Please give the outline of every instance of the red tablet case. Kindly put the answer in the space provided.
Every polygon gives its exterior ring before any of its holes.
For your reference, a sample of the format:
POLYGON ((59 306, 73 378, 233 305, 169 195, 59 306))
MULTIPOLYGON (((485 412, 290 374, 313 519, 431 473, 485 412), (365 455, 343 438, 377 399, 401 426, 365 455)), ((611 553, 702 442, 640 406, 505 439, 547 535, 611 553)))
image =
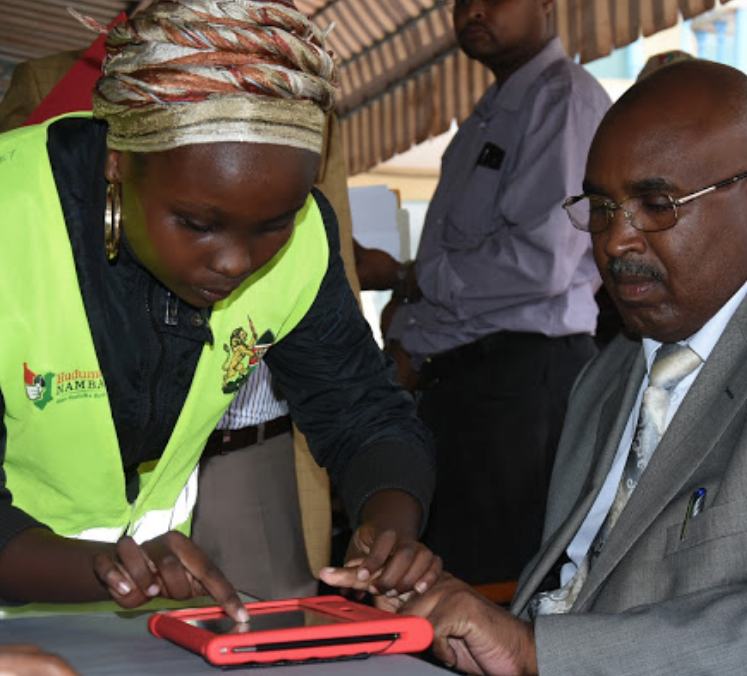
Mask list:
POLYGON ((385 654, 418 652, 426 649, 433 640, 433 631, 429 621, 419 617, 394 614, 347 600, 339 596, 321 596, 299 599, 251 603, 245 605, 257 622, 263 614, 293 610, 309 611, 317 615, 322 622, 331 622, 298 627, 251 631, 244 633, 218 634, 187 622, 216 620, 227 617, 220 607, 163 611, 149 617, 149 629, 156 636, 164 638, 203 656, 210 663, 220 666, 302 662, 360 657, 385 654))

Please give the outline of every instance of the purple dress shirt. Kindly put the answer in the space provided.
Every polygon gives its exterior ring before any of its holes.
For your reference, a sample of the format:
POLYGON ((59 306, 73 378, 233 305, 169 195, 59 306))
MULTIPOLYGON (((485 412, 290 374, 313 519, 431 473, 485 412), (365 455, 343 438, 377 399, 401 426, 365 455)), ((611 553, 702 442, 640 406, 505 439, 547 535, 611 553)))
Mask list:
POLYGON ((573 229, 561 205, 566 196, 581 192, 587 154, 594 132, 611 102, 605 90, 588 72, 568 58, 558 38, 554 39, 537 55, 513 74, 500 88, 493 84, 479 101, 472 115, 464 122, 444 154, 440 181, 429 207, 417 256, 417 276, 424 298, 419 302, 403 306, 396 312, 387 339, 398 339, 412 358, 416 369, 424 358, 474 341, 500 330, 542 333, 551 337, 594 332, 598 310, 593 296, 601 283, 591 255, 590 235, 573 229))

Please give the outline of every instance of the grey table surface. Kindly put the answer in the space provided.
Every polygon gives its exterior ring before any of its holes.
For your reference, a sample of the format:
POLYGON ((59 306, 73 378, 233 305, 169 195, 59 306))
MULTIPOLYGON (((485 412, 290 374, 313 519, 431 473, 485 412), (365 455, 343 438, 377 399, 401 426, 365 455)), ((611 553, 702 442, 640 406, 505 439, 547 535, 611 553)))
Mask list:
POLYGON ((221 673, 244 673, 253 672, 259 676, 268 676, 272 673, 287 676, 371 676, 385 673, 389 676, 442 676, 453 672, 436 666, 418 657, 407 655, 372 656, 366 659, 261 667, 234 667, 224 670, 209 664, 200 656, 151 634, 146 626, 150 612, 133 612, 31 616, 0 620, 0 645, 20 642, 37 644, 47 651, 61 655, 83 676, 214 676, 221 673))

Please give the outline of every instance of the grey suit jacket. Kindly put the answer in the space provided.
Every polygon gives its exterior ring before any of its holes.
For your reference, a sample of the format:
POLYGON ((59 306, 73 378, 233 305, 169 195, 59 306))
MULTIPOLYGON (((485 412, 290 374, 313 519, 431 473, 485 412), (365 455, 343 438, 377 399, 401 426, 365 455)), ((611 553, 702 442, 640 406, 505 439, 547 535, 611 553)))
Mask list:
MULTIPOLYGON (((535 628, 541 676, 677 674, 747 674, 747 374, 747 300, 737 310, 674 417, 582 589, 571 614, 538 618, 535 628), (708 489, 704 511, 690 521, 683 541, 679 538, 690 496, 700 486, 708 489)), ((620 335, 585 369, 572 394, 551 483, 542 549, 523 572, 511 610, 526 618, 527 604, 576 533, 605 480, 646 369, 641 344, 620 335)))

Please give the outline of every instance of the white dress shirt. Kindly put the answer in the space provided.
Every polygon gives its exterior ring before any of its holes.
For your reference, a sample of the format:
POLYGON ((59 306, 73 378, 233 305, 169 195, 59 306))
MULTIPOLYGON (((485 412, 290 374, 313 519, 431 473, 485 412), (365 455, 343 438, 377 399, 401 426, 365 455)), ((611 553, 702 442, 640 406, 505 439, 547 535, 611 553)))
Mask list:
POLYGON ((239 429, 260 424, 288 414, 289 410, 287 402, 277 396, 273 390, 271 377, 268 366, 261 360, 246 382, 235 396, 226 412, 217 425, 217 429, 239 429))

